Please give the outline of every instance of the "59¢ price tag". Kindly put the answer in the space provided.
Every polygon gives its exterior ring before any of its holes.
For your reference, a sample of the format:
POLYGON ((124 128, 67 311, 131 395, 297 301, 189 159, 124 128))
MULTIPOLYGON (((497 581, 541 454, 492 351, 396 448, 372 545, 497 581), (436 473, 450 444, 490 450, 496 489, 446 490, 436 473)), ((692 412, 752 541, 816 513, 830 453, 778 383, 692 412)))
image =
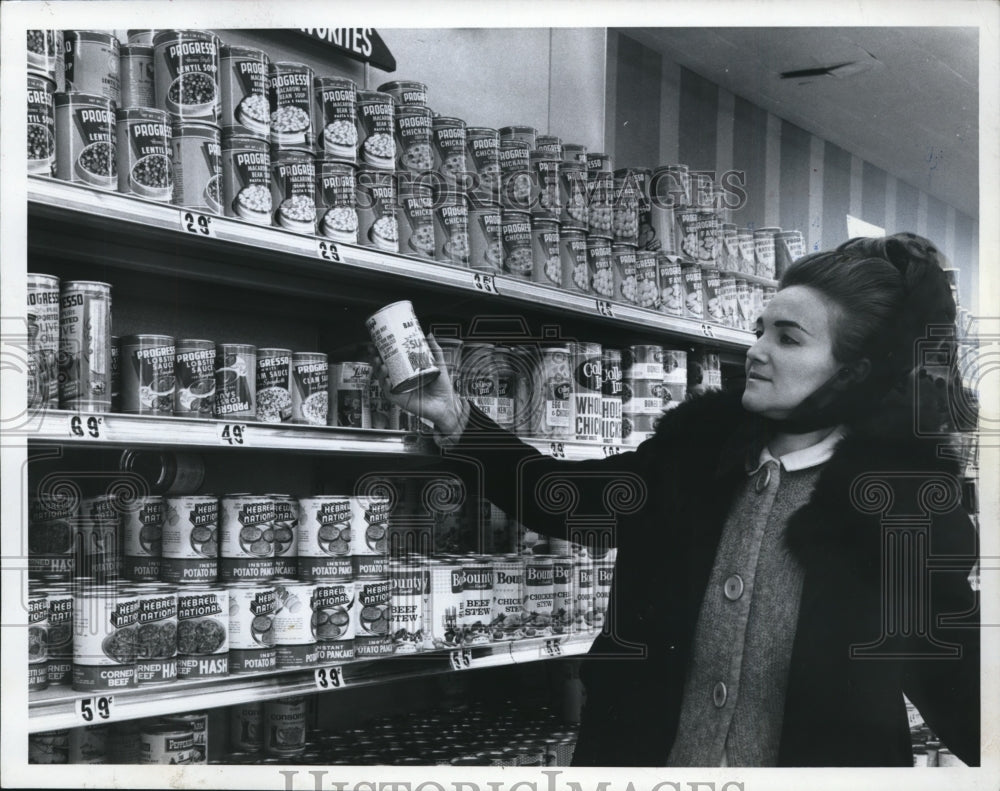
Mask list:
POLYGON ((114 696, 108 695, 77 700, 75 704, 75 711, 77 718, 85 724, 104 722, 111 719, 114 713, 114 696))
POLYGON ((246 424, 241 424, 223 423, 218 425, 218 437, 220 444, 231 447, 238 447, 248 445, 247 441, 246 424))
POLYGON ((347 685, 342 666, 336 666, 332 667, 324 667, 316 668, 314 675, 315 684, 318 689, 324 690, 341 688, 347 685))
POLYGON ((468 649, 457 649, 449 652, 449 664, 453 670, 460 670, 470 668, 472 659, 472 652, 468 649))
POLYGON ((212 216, 192 211, 182 211, 180 213, 180 224, 182 231, 199 236, 210 238, 217 238, 212 216))
POLYGON ((106 436, 103 431, 104 425, 104 418, 94 415, 85 416, 83 415, 73 415, 68 418, 68 433, 71 438, 80 439, 102 439, 106 436))

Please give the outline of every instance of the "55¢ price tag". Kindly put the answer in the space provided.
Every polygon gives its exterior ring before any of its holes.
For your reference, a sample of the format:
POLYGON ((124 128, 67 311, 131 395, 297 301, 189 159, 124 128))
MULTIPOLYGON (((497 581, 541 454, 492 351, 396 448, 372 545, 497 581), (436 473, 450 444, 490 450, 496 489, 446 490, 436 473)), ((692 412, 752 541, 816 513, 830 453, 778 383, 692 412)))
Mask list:
POLYGON ((335 666, 333 667, 324 667, 316 668, 314 674, 315 684, 317 688, 321 690, 336 689, 344 687, 347 685, 342 666, 335 666))
POLYGON ((222 423, 218 425, 218 438, 221 445, 232 447, 240 447, 248 444, 247 439, 246 424, 230 423, 222 423))
POLYGON ((104 430, 104 418, 94 415, 85 416, 83 415, 71 415, 68 419, 68 433, 71 438, 80 439, 101 439, 105 438, 104 430))
POLYGON ((461 670, 471 668, 472 654, 471 649, 457 649, 449 652, 449 664, 453 670, 461 670))
POLYGON ((542 647, 541 652, 543 656, 552 657, 558 657, 564 655, 559 640, 551 639, 547 639, 542 647))
POLYGON ((182 231, 195 235, 210 238, 217 238, 212 216, 192 211, 184 210, 180 212, 180 225, 182 231))
POLYGON ((85 724, 90 724, 108 721, 114 716, 114 696, 108 695, 77 700, 75 704, 75 712, 78 719, 85 724))

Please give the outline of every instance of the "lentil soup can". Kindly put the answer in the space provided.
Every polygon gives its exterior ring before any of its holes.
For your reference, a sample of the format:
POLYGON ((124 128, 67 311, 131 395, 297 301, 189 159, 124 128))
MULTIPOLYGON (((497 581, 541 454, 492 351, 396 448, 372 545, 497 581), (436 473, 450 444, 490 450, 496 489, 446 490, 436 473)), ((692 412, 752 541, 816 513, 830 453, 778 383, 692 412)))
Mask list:
POLYGON ((47 669, 48 655, 49 605, 48 599, 45 593, 37 589, 29 589, 29 594, 27 612, 28 634, 28 692, 45 690, 48 686, 48 673, 47 669))
POLYGON ((223 134, 251 137, 265 141, 269 140, 271 128, 271 113, 268 96, 268 76, 269 58, 263 51, 247 47, 222 45, 220 49, 220 64, 219 81, 221 105, 221 125, 223 134))
POLYGON ((468 190, 468 195, 474 206, 494 206, 499 204, 500 192, 499 132, 495 129, 480 127, 466 127, 466 162, 472 175, 472 182, 468 190))
POLYGON ((177 679, 177 594, 173 587, 155 584, 136 585, 134 590, 139 600, 137 661, 136 668, 137 684, 141 685, 171 682, 177 679))
POLYGON ((297 500, 288 494, 268 494, 275 506, 274 533, 275 539, 275 576, 294 578, 298 572, 297 549, 297 540, 299 517, 299 505, 297 500))
POLYGON ((445 197, 439 196, 437 202, 438 206, 434 213, 436 224, 436 246, 435 257, 440 261, 462 266, 469 266, 469 256, 468 205, 464 195, 460 193, 450 193, 445 197))
POLYGON ((275 508, 270 496, 239 494, 222 497, 220 503, 219 516, 220 554, 219 563, 220 579, 229 582, 247 580, 268 580, 274 575, 275 532, 274 527, 275 508))
POLYGON ((123 567, 123 575, 126 579, 138 582, 147 582, 159 579, 162 544, 162 534, 164 514, 164 502, 162 498, 154 496, 141 496, 128 503, 122 518, 124 554, 123 567))
POLYGON ((371 363, 366 362, 333 363, 329 367, 330 393, 329 416, 331 425, 354 428, 372 428, 372 419, 370 397, 371 363))
POLYGON ((221 151, 223 180, 223 205, 226 216, 238 217, 257 224, 266 225, 271 223, 272 200, 271 187, 271 166, 270 149, 267 141, 254 137, 223 134, 221 151))
POLYGON ((144 334, 124 337, 120 343, 120 363, 122 379, 122 411, 128 414, 171 415, 173 411, 175 384, 174 368, 176 349, 173 337, 162 335, 144 334))
POLYGON ((222 179, 222 153, 220 128, 214 123, 189 121, 174 124, 171 144, 173 155, 174 186, 172 200, 173 205, 222 215, 223 190, 222 179))
POLYGON ((59 396, 58 359, 60 323, 60 280, 52 275, 27 273, 28 372, 28 408, 57 408, 59 396))
POLYGON ((358 227, 359 223, 356 205, 357 197, 356 168, 353 164, 331 160, 323 160, 317 163, 317 197, 318 233, 339 242, 358 243, 358 227))
POLYGON ((139 642, 138 632, 139 600, 136 595, 123 591, 116 591, 110 585, 90 592, 78 593, 74 597, 73 646, 73 689, 79 691, 99 691, 131 688, 136 686, 136 661, 139 642))
POLYGON ((502 230, 501 212, 498 206, 488 206, 479 208, 470 208, 468 219, 469 247, 469 262, 472 269, 493 273, 501 273, 503 261, 502 230))
POLYGON ((26 30, 27 67, 30 72, 37 72, 55 81, 60 62, 63 58, 63 30, 26 30))
POLYGON ((111 100, 106 97, 87 93, 71 92, 54 94, 55 130, 55 175, 60 179, 102 189, 113 190, 118 186, 117 161, 117 125, 114 106, 111 100))
POLYGON ((209 340, 195 339, 182 339, 175 342, 174 372, 175 382, 173 409, 174 416, 205 418, 211 418, 213 413, 215 390, 214 365, 215 359, 215 343, 209 340))
POLYGON ((304 696, 289 696, 264 702, 264 749, 269 755, 280 756, 291 756, 300 754, 305 751, 307 734, 306 719, 308 708, 308 698, 304 696))
POLYGON ((412 391, 437 378, 440 372, 434 363, 434 359, 411 303, 405 300, 387 305, 367 319, 366 324, 370 335, 388 369, 391 392, 395 394, 412 391))
POLYGON ((178 121, 199 120, 218 125, 222 116, 222 105, 219 87, 219 38, 209 31, 189 30, 163 30, 154 36, 154 61, 155 93, 157 104, 178 121))
POLYGON ((603 381, 601 344, 577 342, 570 345, 569 349, 572 359, 574 386, 573 402, 574 430, 576 441, 600 442, 602 438, 602 393, 603 381))
POLYGON ((315 583, 284 578, 274 581, 276 598, 274 622, 276 653, 276 663, 278 668, 294 668, 314 665, 318 660, 316 641, 315 583))
POLYGON ((435 212, 431 185, 413 181, 400 183, 398 191, 399 199, 397 218, 399 230, 399 252, 407 254, 420 256, 431 259, 435 258, 437 247, 435 224, 435 212))
POLYGON ((278 148, 291 147, 313 147, 315 140, 313 124, 313 70, 302 63, 279 61, 268 64, 268 96, 270 112, 270 136, 272 144, 278 148))
POLYGON ((317 149, 321 156, 331 160, 337 160, 353 164, 357 164, 358 137, 357 118, 357 86, 351 79, 336 77, 324 77, 316 76, 314 80, 314 90, 317 149))
POLYGON ((46 77, 28 72, 27 78, 27 173, 35 175, 52 176, 55 164, 56 150, 55 125, 55 107, 54 103, 55 83, 46 77))
POLYGON ((396 185, 393 173, 363 167, 358 170, 356 195, 358 219, 358 241, 362 245, 390 252, 399 252, 399 232, 396 214, 397 200, 396 185))
POLYGON ((155 82, 153 62, 153 46, 145 44, 123 44, 120 49, 120 72, 121 94, 120 108, 126 109, 137 108, 155 108, 155 82))
POLYGON ((138 763, 146 765, 188 765, 194 763, 194 735, 191 726, 179 726, 173 723, 155 721, 141 726, 138 763))
POLYGON ((177 617, 178 621, 177 642, 177 675, 182 679, 214 678, 228 676, 229 630, 229 590, 220 586, 196 586, 182 587, 177 594, 177 617))
POLYGON ((532 226, 530 214, 525 211, 505 210, 501 213, 501 234, 503 269, 505 274, 516 279, 531 280, 533 275, 534 261, 532 226))
POLYGON ((111 286, 106 283, 89 281, 67 281, 62 284, 60 295, 59 377, 59 399, 61 408, 92 412, 108 411, 111 401, 110 363, 111 309, 111 286))
POLYGON ((351 531, 352 510, 351 499, 347 496, 324 495, 299 499, 299 520, 297 540, 298 573, 301 578, 312 580, 325 579, 350 580, 352 575, 351 552, 351 531))
POLYGON ((328 424, 329 385, 329 368, 326 354, 315 352, 295 352, 292 357, 291 393, 292 397, 292 419, 293 423, 324 426, 328 424))
POLYGON ((272 348, 258 348, 256 356, 256 379, 255 383, 256 401, 256 417, 258 421, 272 423, 290 422, 292 418, 292 353, 290 349, 272 348))
POLYGON ((245 344, 225 344, 217 344, 215 359, 215 398, 214 409, 216 418, 246 417, 251 418, 255 417, 256 347, 245 344))
POLYGON ((420 174, 433 170, 435 166, 434 151, 432 144, 432 124, 433 114, 430 109, 422 106, 396 106, 394 115, 395 145, 397 156, 397 167, 398 171, 420 174))
POLYGON ((166 499, 162 532, 162 554, 160 566, 160 574, 163 581, 181 584, 197 584, 215 582, 218 577, 218 542, 219 502, 214 496, 202 495, 189 495, 166 499))
POLYGON ((394 105, 392 96, 381 92, 365 90, 357 90, 357 98, 358 162, 380 170, 390 171, 394 168, 396 157, 394 134, 394 105))
POLYGON ((229 673, 233 674, 272 670, 276 668, 275 634, 273 620, 276 604, 276 592, 271 584, 259 583, 234 583, 227 586, 229 595, 229 673))
POLYGON ((314 610, 316 618, 316 629, 318 661, 322 663, 349 659, 353 659, 354 620, 352 614, 354 603, 354 582, 350 580, 339 581, 333 580, 324 580, 316 583, 314 610))
POLYGON ((355 655, 357 659, 377 657, 393 653, 393 645, 389 631, 391 622, 391 602, 392 584, 387 574, 385 577, 370 579, 359 579, 355 581, 356 603, 353 609, 355 636, 354 641, 355 655))
POLYGON ((315 234, 316 222, 316 175, 314 154, 309 150, 300 148, 277 148, 272 145, 271 156, 271 195, 273 212, 272 221, 273 225, 300 233, 315 234))
POLYGON ((152 200, 169 201, 173 191, 171 152, 172 129, 166 113, 160 110, 144 108, 131 108, 117 110, 117 149, 118 191, 127 194, 132 194, 152 200))
POLYGON ((64 52, 64 77, 67 91, 77 91, 104 96, 117 106, 121 100, 120 69, 120 43, 113 33, 101 31, 67 30, 63 32, 64 52))

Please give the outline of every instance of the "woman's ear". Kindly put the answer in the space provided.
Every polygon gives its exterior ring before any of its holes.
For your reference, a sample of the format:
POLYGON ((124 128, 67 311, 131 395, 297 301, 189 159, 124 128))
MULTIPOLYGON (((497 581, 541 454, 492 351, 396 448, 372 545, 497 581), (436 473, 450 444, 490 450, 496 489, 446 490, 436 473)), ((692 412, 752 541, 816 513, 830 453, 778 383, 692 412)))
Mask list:
POLYGON ((836 382, 844 388, 848 386, 859 384, 865 381, 871 373, 871 364, 869 359, 865 357, 848 364, 844 364, 839 370, 837 374, 836 382))

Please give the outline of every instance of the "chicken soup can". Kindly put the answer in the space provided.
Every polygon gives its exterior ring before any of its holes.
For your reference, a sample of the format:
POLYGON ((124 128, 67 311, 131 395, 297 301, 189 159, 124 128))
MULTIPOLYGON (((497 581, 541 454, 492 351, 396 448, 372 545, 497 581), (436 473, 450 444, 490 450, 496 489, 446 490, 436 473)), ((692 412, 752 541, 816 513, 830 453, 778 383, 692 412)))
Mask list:
POLYGON ((173 175, 171 143, 172 129, 168 116, 164 111, 148 108, 132 108, 117 110, 117 151, 118 191, 127 194, 133 194, 150 200, 170 201, 173 191, 173 175))
POLYGON ((265 495, 238 494, 221 497, 219 512, 220 525, 219 564, 220 579, 226 582, 246 580, 267 580, 274 576, 275 533, 274 528, 275 506, 271 498, 265 495))
POLYGON ((139 612, 137 620, 137 630, 138 640, 136 662, 136 680, 138 685, 148 685, 172 682, 177 679, 177 594, 173 586, 156 583, 143 583, 130 587, 139 600, 139 612))
POLYGON ((562 634, 570 631, 574 607, 574 560, 568 553, 564 555, 555 554, 552 558, 553 586, 553 602, 551 626, 553 633, 562 634))
POLYGON ((554 581, 553 560, 552 556, 532 555, 524 558, 525 573, 524 578, 524 632, 527 637, 546 636, 552 634, 552 621, 554 602, 554 581))
POLYGON ((76 568, 77 520, 80 502, 76 496, 63 497, 59 491, 41 492, 30 499, 28 521, 28 566, 30 579, 67 582, 73 578, 76 568))
POLYGON ((435 169, 432 123, 433 113, 429 108, 417 105, 401 106, 396 105, 394 116, 395 146, 397 158, 397 170, 404 173, 421 174, 435 169))
POLYGON ((347 496, 321 495, 299 499, 299 521, 297 535, 298 574, 300 578, 311 580, 351 580, 353 573, 351 560, 352 520, 353 516, 351 498, 347 496))
POLYGON ((512 348, 496 344, 494 348, 494 363, 497 379, 497 413, 496 422, 502 427, 513 430, 517 423, 517 419, 515 407, 515 393, 517 389, 518 370, 514 363, 512 348))
POLYGON ((274 528, 274 539, 275 577, 295 578, 298 573, 297 547, 298 541, 299 507, 298 500, 289 494, 268 494, 274 504, 275 509, 274 528))
POLYGON ((276 592, 271 584, 259 582, 245 582, 227 584, 229 600, 228 638, 229 642, 228 669, 230 674, 238 674, 272 670, 276 668, 275 634, 273 621, 276 604, 276 592))
POLYGON ((146 722, 139 727, 139 753, 137 763, 145 765, 191 765, 195 755, 193 729, 188 725, 181 725, 155 720, 146 722))
POLYGON ((28 642, 28 692, 40 691, 48 688, 48 643, 49 621, 49 603, 46 593, 39 588, 29 587, 27 607, 28 642))
POLYGON ((271 224, 272 198, 270 185, 271 179, 271 168, 270 149, 266 140, 257 137, 232 135, 224 132, 222 138, 223 205, 226 216, 236 217, 261 225, 271 224))
POLYGON ((160 577, 162 581, 180 584, 195 584, 216 582, 218 574, 218 540, 219 502, 214 496, 196 495, 179 496, 165 499, 161 544, 160 577))
POLYGON ((60 293, 59 376, 59 400, 61 408, 90 412, 109 411, 111 390, 110 381, 111 286, 106 283, 89 281, 64 281, 60 293))
POLYGON ((316 190, 317 210, 317 228, 319 234, 336 241, 357 244, 359 221, 356 202, 357 198, 356 167, 349 163, 326 159, 316 162, 317 180, 316 190))
POLYGON ((292 353, 290 349, 262 347, 257 349, 255 389, 256 401, 256 417, 258 421, 271 423, 292 422, 292 353))
POLYGON ((153 40, 154 56, 155 97, 158 105, 178 121, 198 120, 218 124, 222 116, 222 105, 219 87, 220 54, 218 37, 209 31, 193 30, 164 30, 156 33, 153 40))
POLYGON ((64 48, 64 78, 67 91, 76 91, 104 96, 116 106, 121 106, 120 61, 120 42, 113 33, 105 31, 75 30, 66 30, 62 32, 64 48))
POLYGON ((503 209, 501 215, 501 235, 503 268, 504 274, 516 279, 525 280, 533 280, 534 258, 534 249, 531 217, 527 211, 516 211, 503 209))
POLYGON ((216 418, 224 419, 236 417, 255 418, 256 349, 253 345, 224 343, 216 345, 215 364, 215 391, 214 410, 216 418))
POLYGON ((431 139, 434 168, 441 177, 449 190, 457 189, 464 193, 466 188, 465 177, 470 171, 466 160, 466 122, 457 118, 437 116, 432 119, 431 139))
POLYGON ((619 284, 615 297, 616 301, 623 302, 627 304, 637 304, 638 298, 637 275, 636 271, 637 263, 637 253, 635 245, 618 243, 612 243, 612 261, 616 270, 615 277, 619 284))
POLYGON ((387 305, 367 319, 366 324, 371 338, 388 369, 391 391, 395 394, 412 391, 437 378, 440 372, 434 363, 433 357, 410 301, 404 300, 387 305))
POLYGON ((273 581, 276 596, 275 611, 273 623, 274 627, 277 668, 297 668, 315 665, 318 660, 316 641, 316 618, 314 613, 315 597, 315 583, 287 578, 278 578, 273 581))
POLYGON ((35 72, 45 76, 52 81, 56 81, 58 69, 63 67, 64 54, 63 30, 26 30, 26 45, 27 53, 26 64, 29 72, 35 72))
POLYGON ((398 188, 398 210, 397 215, 399 234, 399 252, 434 259, 438 248, 435 225, 435 211, 432 188, 429 184, 412 181, 401 182, 398 188))
POLYGON ((102 189, 113 190, 118 187, 117 158, 117 122, 113 101, 105 96, 78 92, 54 94, 55 132, 55 176, 60 179, 102 189))
POLYGON ((223 214, 222 153, 220 128, 215 123, 186 121, 174 124, 171 138, 174 185, 172 200, 173 205, 219 215, 223 214))
POLYGON ((356 659, 373 658, 393 653, 393 645, 390 633, 392 582, 387 575, 377 579, 359 579, 355 581, 356 602, 352 612, 354 619, 354 649, 356 659))
POLYGON ((272 143, 271 152, 271 183, 272 225, 300 233, 314 234, 316 227, 316 177, 315 160, 312 151, 306 148, 277 148, 272 143))
POLYGON ((397 204, 396 182, 392 172, 382 171, 362 166, 357 173, 356 201, 359 225, 358 230, 358 241, 362 245, 390 252, 399 252, 399 234, 396 214, 397 204))
POLYGON ((606 444, 616 445, 621 442, 622 434, 623 397, 622 354, 620 350, 604 348, 602 354, 601 421, 601 441, 606 444))
POLYGON ((214 585, 193 585, 180 588, 177 594, 177 671, 179 679, 194 679, 223 677, 229 674, 229 592, 225 587, 214 585))
POLYGON ((162 722, 166 725, 184 729, 191 728, 193 741, 191 764, 207 764, 210 731, 209 724, 209 715, 206 711, 163 717, 162 722))
POLYGON ((502 135, 498 155, 500 170, 500 201, 503 208, 507 209, 530 212, 532 208, 532 197, 533 183, 531 169, 530 149, 527 143, 519 140, 503 140, 502 135))
POLYGON ((704 300, 702 280, 702 267, 696 263, 684 261, 681 265, 681 273, 684 289, 684 318, 701 320, 705 318, 704 307, 704 300))
POLYGON ((481 207, 498 205, 500 200, 501 172, 499 157, 499 132, 495 129, 480 127, 466 127, 466 162, 471 174, 471 182, 467 185, 469 198, 473 206, 481 207))
POLYGON ((542 348, 537 375, 535 380, 542 393, 533 416, 532 427, 533 436, 549 439, 568 440, 574 438, 573 411, 573 396, 574 388, 570 350, 567 346, 542 348))
POLYGON ((411 654, 419 651, 424 638, 423 609, 423 591, 424 581, 421 566, 415 563, 392 561, 390 564, 389 577, 391 585, 390 604, 390 631, 394 654, 411 654))
POLYGON ((175 383, 174 367, 176 351, 174 338, 163 335, 144 334, 124 337, 120 342, 120 362, 122 387, 121 404, 122 411, 128 414, 169 415, 173 414, 175 383))
POLYGON ((595 562, 589 558, 578 559, 572 564, 573 582, 573 607, 572 630, 578 633, 586 633, 594 630, 595 618, 595 562))
POLYGON ((264 749, 267 754, 274 756, 292 756, 301 754, 306 749, 308 700, 307 696, 289 696, 265 701, 263 718, 264 734, 264 749))
POLYGON ((561 269, 561 285, 564 290, 579 293, 591 293, 591 272, 588 259, 586 234, 579 230, 560 228, 559 245, 561 269))
POLYGON ((213 341, 198 339, 178 339, 175 344, 174 373, 175 384, 173 404, 173 415, 178 416, 204 418, 212 418, 215 390, 214 364, 215 360, 215 345, 213 341))
POLYGON ((34 175, 52 176, 56 158, 55 117, 54 95, 55 91, 55 83, 46 77, 28 72, 27 80, 27 173, 34 175))
POLYGON ((101 691, 133 688, 137 685, 136 662, 139 642, 138 623, 140 604, 138 597, 126 590, 115 590, 113 586, 101 586, 94 590, 77 592, 74 597, 73 646, 73 689, 79 691, 101 691))
POLYGON ((529 168, 532 190, 531 213, 535 217, 558 221, 561 213, 560 202, 560 169, 562 164, 560 155, 537 150, 532 150, 529 155, 529 168))
POLYGON ((576 342, 568 346, 571 357, 574 390, 573 395, 574 436, 577 441, 590 442, 600 442, 602 438, 602 396, 603 382, 601 345, 596 343, 576 342))
POLYGON ((328 76, 315 76, 313 85, 314 107, 316 130, 316 146, 320 157, 353 164, 357 164, 358 140, 357 113, 357 88, 355 82, 347 78, 328 76))
POLYGON ((394 117, 395 110, 392 96, 378 91, 357 90, 358 162, 383 171, 393 171, 396 159, 394 132, 394 117))
POLYGON ((469 263, 471 268, 480 271, 499 274, 503 268, 502 221, 499 206, 486 206, 479 208, 470 208, 468 219, 469 249, 469 263))
POLYGON ((322 663, 354 659, 354 626, 353 609, 355 602, 354 582, 350 580, 324 580, 315 582, 315 592, 314 609, 316 620, 316 632, 318 661, 322 663))
POLYGON ((660 311, 669 315, 677 317, 684 317, 684 284, 681 261, 679 257, 662 252, 657 255, 657 261, 659 272, 660 299, 659 304, 660 311))
POLYGON ((313 119, 313 70, 305 64, 295 62, 273 61, 268 64, 268 98, 270 113, 270 139, 273 147, 283 149, 287 147, 312 149, 315 142, 313 119))
POLYGON ((258 49, 222 44, 219 50, 219 82, 221 105, 221 127, 224 135, 255 138, 266 142, 270 139, 271 113, 268 95, 268 73, 270 62, 266 53, 258 49))
POLYGON ((122 519, 124 555, 122 574, 125 579, 137 582, 147 582, 159 580, 162 548, 162 535, 164 515, 164 500, 159 496, 141 496, 127 502, 122 519))
POLYGON ((562 262, 560 248, 560 230, 558 221, 540 217, 533 216, 531 220, 531 233, 533 258, 532 281, 555 287, 562 287, 562 262))
POLYGON ((331 425, 354 428, 372 428, 372 422, 370 389, 371 375, 371 364, 366 361, 334 363, 329 365, 329 421, 331 425))
POLYGON ((469 265, 469 237, 468 222, 469 218, 468 203, 464 194, 455 192, 438 193, 435 200, 436 207, 434 211, 436 248, 434 257, 439 261, 465 267, 469 265))
POLYGON ((59 387, 58 364, 60 322, 60 280, 52 275, 28 273, 26 277, 27 285, 28 365, 28 408, 57 408, 59 404, 59 387))

